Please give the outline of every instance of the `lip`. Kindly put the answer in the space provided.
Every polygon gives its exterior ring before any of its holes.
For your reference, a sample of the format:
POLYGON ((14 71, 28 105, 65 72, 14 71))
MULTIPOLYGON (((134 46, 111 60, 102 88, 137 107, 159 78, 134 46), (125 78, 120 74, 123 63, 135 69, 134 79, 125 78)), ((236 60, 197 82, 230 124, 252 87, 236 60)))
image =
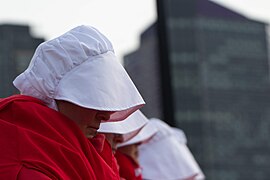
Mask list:
POLYGON ((99 127, 89 126, 86 127, 89 128, 97 130, 99 129, 99 127))

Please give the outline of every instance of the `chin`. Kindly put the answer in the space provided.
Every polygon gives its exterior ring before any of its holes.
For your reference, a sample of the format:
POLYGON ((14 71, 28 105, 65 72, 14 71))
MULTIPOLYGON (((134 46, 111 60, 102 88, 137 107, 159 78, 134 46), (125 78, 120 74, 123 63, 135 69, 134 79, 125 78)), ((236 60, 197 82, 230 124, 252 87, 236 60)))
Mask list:
POLYGON ((91 139, 92 138, 96 136, 92 134, 91 134, 86 134, 86 137, 91 139))

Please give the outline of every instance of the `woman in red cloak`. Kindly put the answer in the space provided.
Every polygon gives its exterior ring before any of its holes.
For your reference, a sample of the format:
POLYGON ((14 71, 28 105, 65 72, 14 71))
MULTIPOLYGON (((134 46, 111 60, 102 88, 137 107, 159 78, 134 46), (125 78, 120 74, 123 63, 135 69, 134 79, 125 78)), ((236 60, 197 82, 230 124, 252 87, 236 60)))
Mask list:
POLYGON ((95 28, 88 26, 79 26, 56 38, 41 44, 37 49, 27 69, 14 80, 14 86, 23 94, 9 97, 0 100, 0 179, 64 179, 89 179, 94 180, 119 179, 119 177, 98 153, 98 148, 88 140, 95 136, 101 122, 121 121, 125 119, 132 113, 144 105, 144 101, 122 66, 116 58, 110 41, 95 28))

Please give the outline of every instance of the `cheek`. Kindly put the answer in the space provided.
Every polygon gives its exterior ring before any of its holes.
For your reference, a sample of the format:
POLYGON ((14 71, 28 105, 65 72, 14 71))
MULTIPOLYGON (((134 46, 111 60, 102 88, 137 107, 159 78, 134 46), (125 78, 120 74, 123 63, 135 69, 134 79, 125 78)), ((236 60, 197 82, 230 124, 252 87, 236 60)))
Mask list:
POLYGON ((117 143, 113 142, 111 146, 112 149, 115 150, 117 149, 117 143))
POLYGON ((138 149, 137 148, 133 148, 132 151, 132 152, 136 157, 138 154, 138 149))
POLYGON ((84 122, 91 123, 91 122, 96 123, 97 121, 95 117, 95 114, 91 112, 89 113, 90 112, 82 114, 83 117, 82 117, 84 120, 84 122))

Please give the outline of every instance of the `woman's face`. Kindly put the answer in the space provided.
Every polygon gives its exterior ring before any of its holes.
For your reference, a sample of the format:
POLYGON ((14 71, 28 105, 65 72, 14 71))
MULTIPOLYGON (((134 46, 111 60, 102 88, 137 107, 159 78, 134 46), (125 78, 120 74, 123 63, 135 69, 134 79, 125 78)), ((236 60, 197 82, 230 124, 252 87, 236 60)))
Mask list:
POLYGON ((56 100, 59 112, 63 114, 76 123, 82 131, 87 138, 91 138, 95 136, 96 135, 100 125, 101 121, 106 121, 110 119, 110 115, 114 113, 115 112, 107 111, 102 111, 81 107, 72 103, 65 101, 60 100, 56 100))
POLYGON ((133 144, 121 147, 118 148, 118 150, 124 154, 125 154, 131 157, 134 161, 138 163, 138 154, 139 156, 138 149, 139 143, 137 144, 133 144))
POLYGON ((118 144, 123 142, 124 138, 123 140, 123 135, 119 134, 109 133, 104 133, 105 136, 107 140, 110 144, 113 151, 114 152, 116 151, 117 147, 118 144))

